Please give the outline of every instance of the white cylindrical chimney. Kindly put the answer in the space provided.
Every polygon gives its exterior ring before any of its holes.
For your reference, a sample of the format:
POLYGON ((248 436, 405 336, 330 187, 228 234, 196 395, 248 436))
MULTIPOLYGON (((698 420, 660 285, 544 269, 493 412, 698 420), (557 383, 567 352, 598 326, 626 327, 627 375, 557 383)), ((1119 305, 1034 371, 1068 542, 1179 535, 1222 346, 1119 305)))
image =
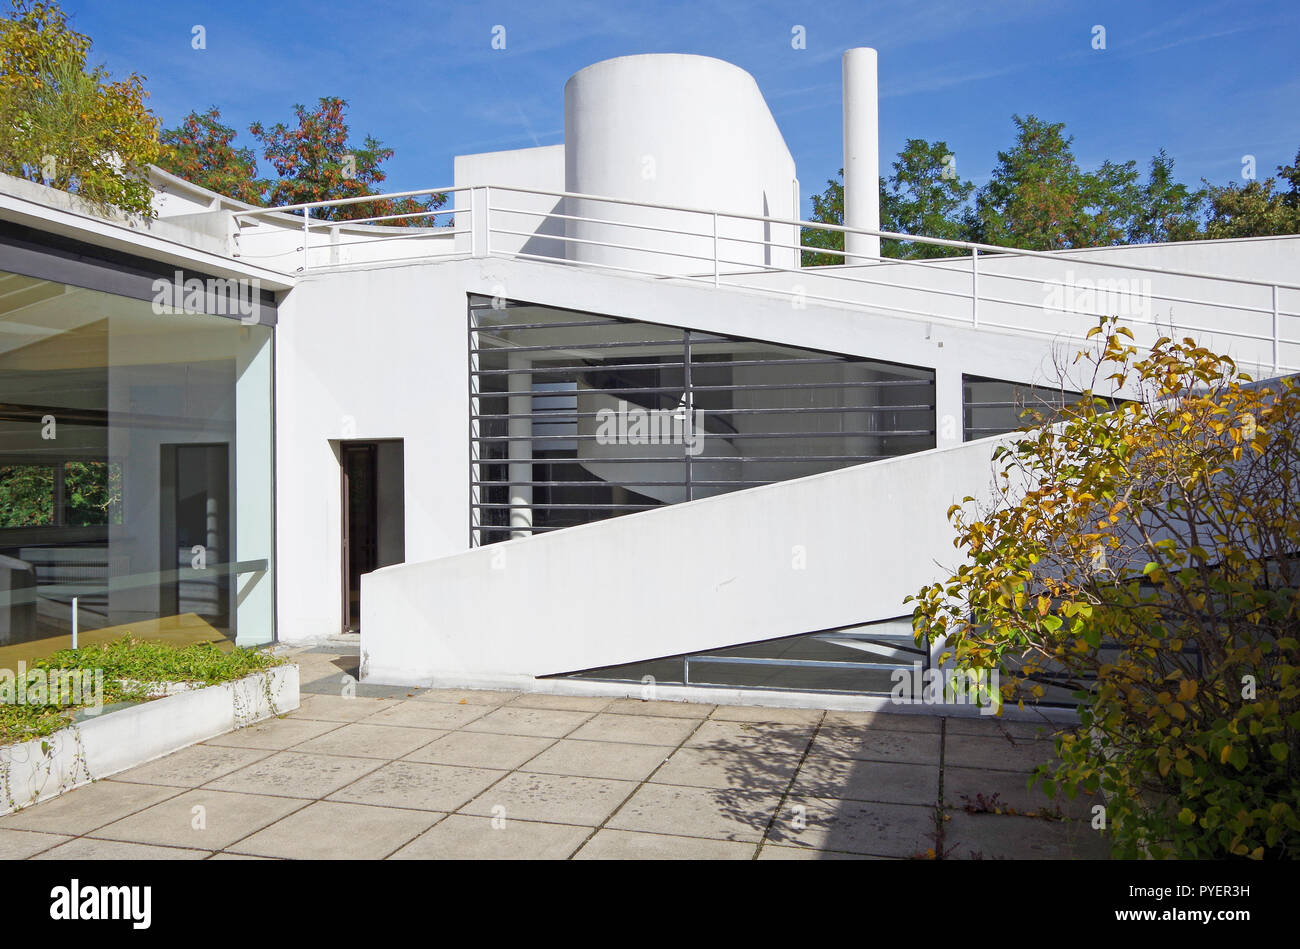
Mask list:
MULTIPOLYGON (((844 179, 844 226, 876 230, 880 229, 877 54, 873 48, 854 48, 846 51, 842 56, 844 179)), ((879 258, 880 242, 879 237, 847 233, 845 237, 846 263, 862 263, 879 258)))

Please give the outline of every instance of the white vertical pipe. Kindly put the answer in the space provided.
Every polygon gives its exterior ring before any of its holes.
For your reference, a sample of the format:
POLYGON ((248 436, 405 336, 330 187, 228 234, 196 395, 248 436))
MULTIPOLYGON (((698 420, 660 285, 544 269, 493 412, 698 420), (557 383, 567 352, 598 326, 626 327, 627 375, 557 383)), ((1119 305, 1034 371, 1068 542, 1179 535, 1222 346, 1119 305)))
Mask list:
POLYGON ((71 648, 78 649, 79 624, 78 623, 78 603, 79 597, 73 597, 71 603, 71 648))
MULTIPOLYGON (((864 47, 847 50, 842 56, 844 179, 844 226, 880 230, 879 187, 879 150, 877 60, 876 50, 864 47)), ((845 233, 846 263, 862 263, 879 258, 880 240, 876 236, 845 233)))

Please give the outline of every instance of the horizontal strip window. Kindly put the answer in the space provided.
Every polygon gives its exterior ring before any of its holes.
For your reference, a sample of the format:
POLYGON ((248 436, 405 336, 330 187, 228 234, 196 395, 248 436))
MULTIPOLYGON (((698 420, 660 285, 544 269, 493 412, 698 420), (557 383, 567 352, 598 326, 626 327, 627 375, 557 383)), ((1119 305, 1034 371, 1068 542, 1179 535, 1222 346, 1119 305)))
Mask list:
POLYGON ((526 307, 493 307, 490 316, 474 305, 468 313, 470 421, 471 544, 489 543, 880 460, 932 447, 935 442, 934 373, 928 369, 772 343, 530 305, 526 307))
MULTIPOLYGON (((742 456, 701 454, 677 456, 602 457, 591 461, 592 465, 625 464, 653 464, 657 465, 684 464, 687 457, 692 463, 707 462, 763 462, 777 464, 789 464, 805 462, 844 462, 851 463, 879 460, 894 456, 886 454, 804 455, 756 455, 742 456)), ((540 457, 522 457, 516 458, 482 459, 483 462, 501 464, 546 464, 565 463, 571 460, 540 457)), ((918 434, 934 435, 932 431, 918 434)))
MULTIPOLYGON (((850 437, 873 437, 922 434, 932 434, 932 430, 919 430, 909 431, 892 430, 887 432, 877 431, 786 432, 716 433, 696 433, 705 437, 718 438, 730 441, 741 439, 773 439, 800 438, 812 440, 836 439, 850 437)), ((568 441, 579 440, 594 441, 602 445, 609 441, 608 436, 596 434, 564 434, 554 435, 474 436, 476 442, 504 442, 562 440, 568 441)))
MULTIPOLYGON (((743 415, 800 414, 852 414, 863 411, 865 407, 845 407, 833 406, 829 407, 807 406, 773 407, 745 409, 707 409, 696 406, 693 410, 707 416, 715 416, 719 417, 743 415)), ((470 417, 474 420, 534 418, 542 413, 530 413, 475 414, 470 417)), ((603 418, 600 410, 587 412, 564 410, 548 410, 563 415, 566 419, 603 418)), ((894 411, 914 411, 910 407, 893 408, 894 411)), ((483 400, 493 397, 500 398, 497 394, 489 395, 483 394, 483 400)), ((878 432, 874 434, 889 434, 886 432, 878 432)), ((927 407, 932 412, 933 407, 927 407)))

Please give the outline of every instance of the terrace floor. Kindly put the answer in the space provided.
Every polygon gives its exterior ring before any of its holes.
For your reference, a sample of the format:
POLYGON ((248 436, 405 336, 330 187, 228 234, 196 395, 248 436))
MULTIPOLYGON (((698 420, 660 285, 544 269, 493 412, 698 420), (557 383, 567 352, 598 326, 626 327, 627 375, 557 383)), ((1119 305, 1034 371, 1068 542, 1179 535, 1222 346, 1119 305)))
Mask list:
POLYGON ((1095 858, 1107 856, 1106 840, 1089 826, 1093 799, 1050 800, 1026 787, 1029 770, 1053 754, 1046 727, 955 717, 797 710, 468 690, 407 690, 356 684, 354 697, 342 697, 346 674, 356 675, 356 650, 333 646, 282 651, 301 665, 302 707, 288 715, 220 736, 0 819, 0 859, 519 858, 861 859, 866 858, 1095 858))

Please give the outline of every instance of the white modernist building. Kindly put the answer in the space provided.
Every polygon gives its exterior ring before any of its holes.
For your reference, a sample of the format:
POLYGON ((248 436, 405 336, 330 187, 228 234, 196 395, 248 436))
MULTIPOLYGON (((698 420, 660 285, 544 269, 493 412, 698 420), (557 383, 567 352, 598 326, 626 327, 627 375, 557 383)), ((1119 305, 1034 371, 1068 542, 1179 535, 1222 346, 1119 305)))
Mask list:
POLYGON ((563 145, 456 157, 447 207, 438 218, 342 220, 347 202, 258 210, 155 171, 157 219, 144 224, 92 214, 64 194, 12 178, 0 182, 0 474, 25 504, 0 511, 0 646, 64 642, 75 616, 84 635, 129 629, 257 642, 321 639, 360 630, 363 677, 381 683, 492 686, 685 697, 720 688, 730 701, 868 705, 890 690, 891 670, 931 659, 912 642, 905 599, 954 556, 946 508, 988 487, 991 450, 1026 402, 1070 396, 1069 357, 1101 314, 1120 314, 1139 336, 1196 335, 1265 379, 1300 368, 1299 236, 1041 253, 957 244, 953 256, 916 262, 880 257, 875 51, 855 48, 844 55, 845 249, 840 265, 801 267, 799 187, 793 160, 753 78, 729 63, 692 55, 629 56, 588 66, 566 84, 563 145))

